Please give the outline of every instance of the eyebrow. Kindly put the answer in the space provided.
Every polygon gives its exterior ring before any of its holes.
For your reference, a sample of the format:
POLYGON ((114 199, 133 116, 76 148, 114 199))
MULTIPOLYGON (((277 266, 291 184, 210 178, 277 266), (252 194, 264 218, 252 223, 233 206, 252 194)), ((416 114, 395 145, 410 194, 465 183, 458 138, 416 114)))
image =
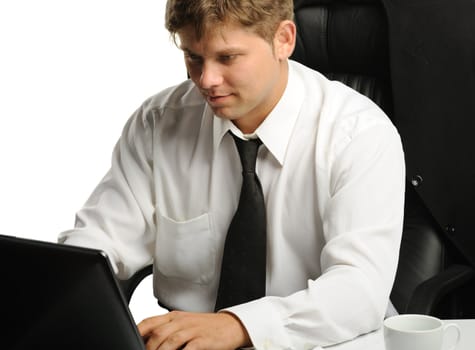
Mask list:
POLYGON ((193 51, 187 48, 181 47, 180 48, 181 50, 186 53, 196 55, 193 51))
MULTIPOLYGON (((217 57, 218 56, 223 56, 230 55, 243 52, 243 49, 241 48, 235 47, 232 47, 216 52, 217 57)), ((181 50, 188 54, 198 56, 202 56, 194 52, 190 49, 185 47, 180 47, 181 50)))

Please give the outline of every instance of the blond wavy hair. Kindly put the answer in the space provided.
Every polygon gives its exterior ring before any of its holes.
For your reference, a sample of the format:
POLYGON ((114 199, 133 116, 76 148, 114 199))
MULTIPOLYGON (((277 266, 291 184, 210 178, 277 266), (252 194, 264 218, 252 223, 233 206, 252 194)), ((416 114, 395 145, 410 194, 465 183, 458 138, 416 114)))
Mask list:
POLYGON ((165 26, 176 42, 176 34, 183 28, 190 25, 194 30, 197 39, 200 40, 206 32, 219 24, 233 23, 237 23, 258 35, 268 42, 272 43, 276 31, 280 23, 285 20, 293 20, 293 0, 168 0, 166 5, 165 26))

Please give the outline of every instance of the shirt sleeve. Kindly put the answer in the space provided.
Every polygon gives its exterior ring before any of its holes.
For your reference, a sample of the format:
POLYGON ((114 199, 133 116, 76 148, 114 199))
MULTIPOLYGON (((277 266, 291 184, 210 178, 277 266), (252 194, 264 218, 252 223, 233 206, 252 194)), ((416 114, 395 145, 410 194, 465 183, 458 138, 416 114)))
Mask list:
POLYGON ((394 127, 389 122, 371 126, 353 135, 335 156, 328 169, 329 193, 321 214, 325 241, 320 258, 323 273, 314 280, 308 280, 307 288, 285 297, 267 297, 227 309, 238 317, 245 326, 256 349, 312 349, 319 346, 327 346, 346 341, 379 328, 384 317, 396 271, 402 230, 404 203, 405 169, 403 152, 400 139, 394 127))
POLYGON ((155 228, 154 219, 154 208, 152 188, 152 130, 147 120, 146 114, 143 107, 134 113, 125 126, 122 134, 114 149, 110 169, 89 198, 81 210, 76 214, 75 228, 61 233, 58 242, 74 245, 84 246, 102 250, 108 255, 113 267, 119 278, 128 278, 136 271, 152 261, 155 228))

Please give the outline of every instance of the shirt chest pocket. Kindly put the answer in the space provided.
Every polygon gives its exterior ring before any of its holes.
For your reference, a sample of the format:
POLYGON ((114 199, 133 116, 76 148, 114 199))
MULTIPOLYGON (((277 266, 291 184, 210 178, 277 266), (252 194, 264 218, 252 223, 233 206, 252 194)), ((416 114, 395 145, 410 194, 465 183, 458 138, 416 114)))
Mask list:
POLYGON ((178 279, 199 284, 207 284, 214 278, 216 271, 216 238, 211 229, 211 222, 208 213, 185 221, 177 221, 159 214, 158 233, 156 241, 156 249, 155 265, 159 272, 165 277, 178 279))

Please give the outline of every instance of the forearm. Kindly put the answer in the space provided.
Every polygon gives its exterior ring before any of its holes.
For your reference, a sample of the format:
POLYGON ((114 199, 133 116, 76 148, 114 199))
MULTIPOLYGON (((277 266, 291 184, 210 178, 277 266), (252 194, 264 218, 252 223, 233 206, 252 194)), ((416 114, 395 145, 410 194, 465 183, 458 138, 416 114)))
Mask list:
POLYGON ((286 297, 267 297, 245 304, 227 309, 236 314, 245 326, 256 349, 284 349, 288 348, 297 349, 311 349, 318 346, 327 346, 349 340, 378 328, 382 321, 388 302, 388 288, 373 288, 374 284, 352 268, 342 267, 339 271, 335 270, 324 275, 314 281, 309 281, 308 288, 286 297))

